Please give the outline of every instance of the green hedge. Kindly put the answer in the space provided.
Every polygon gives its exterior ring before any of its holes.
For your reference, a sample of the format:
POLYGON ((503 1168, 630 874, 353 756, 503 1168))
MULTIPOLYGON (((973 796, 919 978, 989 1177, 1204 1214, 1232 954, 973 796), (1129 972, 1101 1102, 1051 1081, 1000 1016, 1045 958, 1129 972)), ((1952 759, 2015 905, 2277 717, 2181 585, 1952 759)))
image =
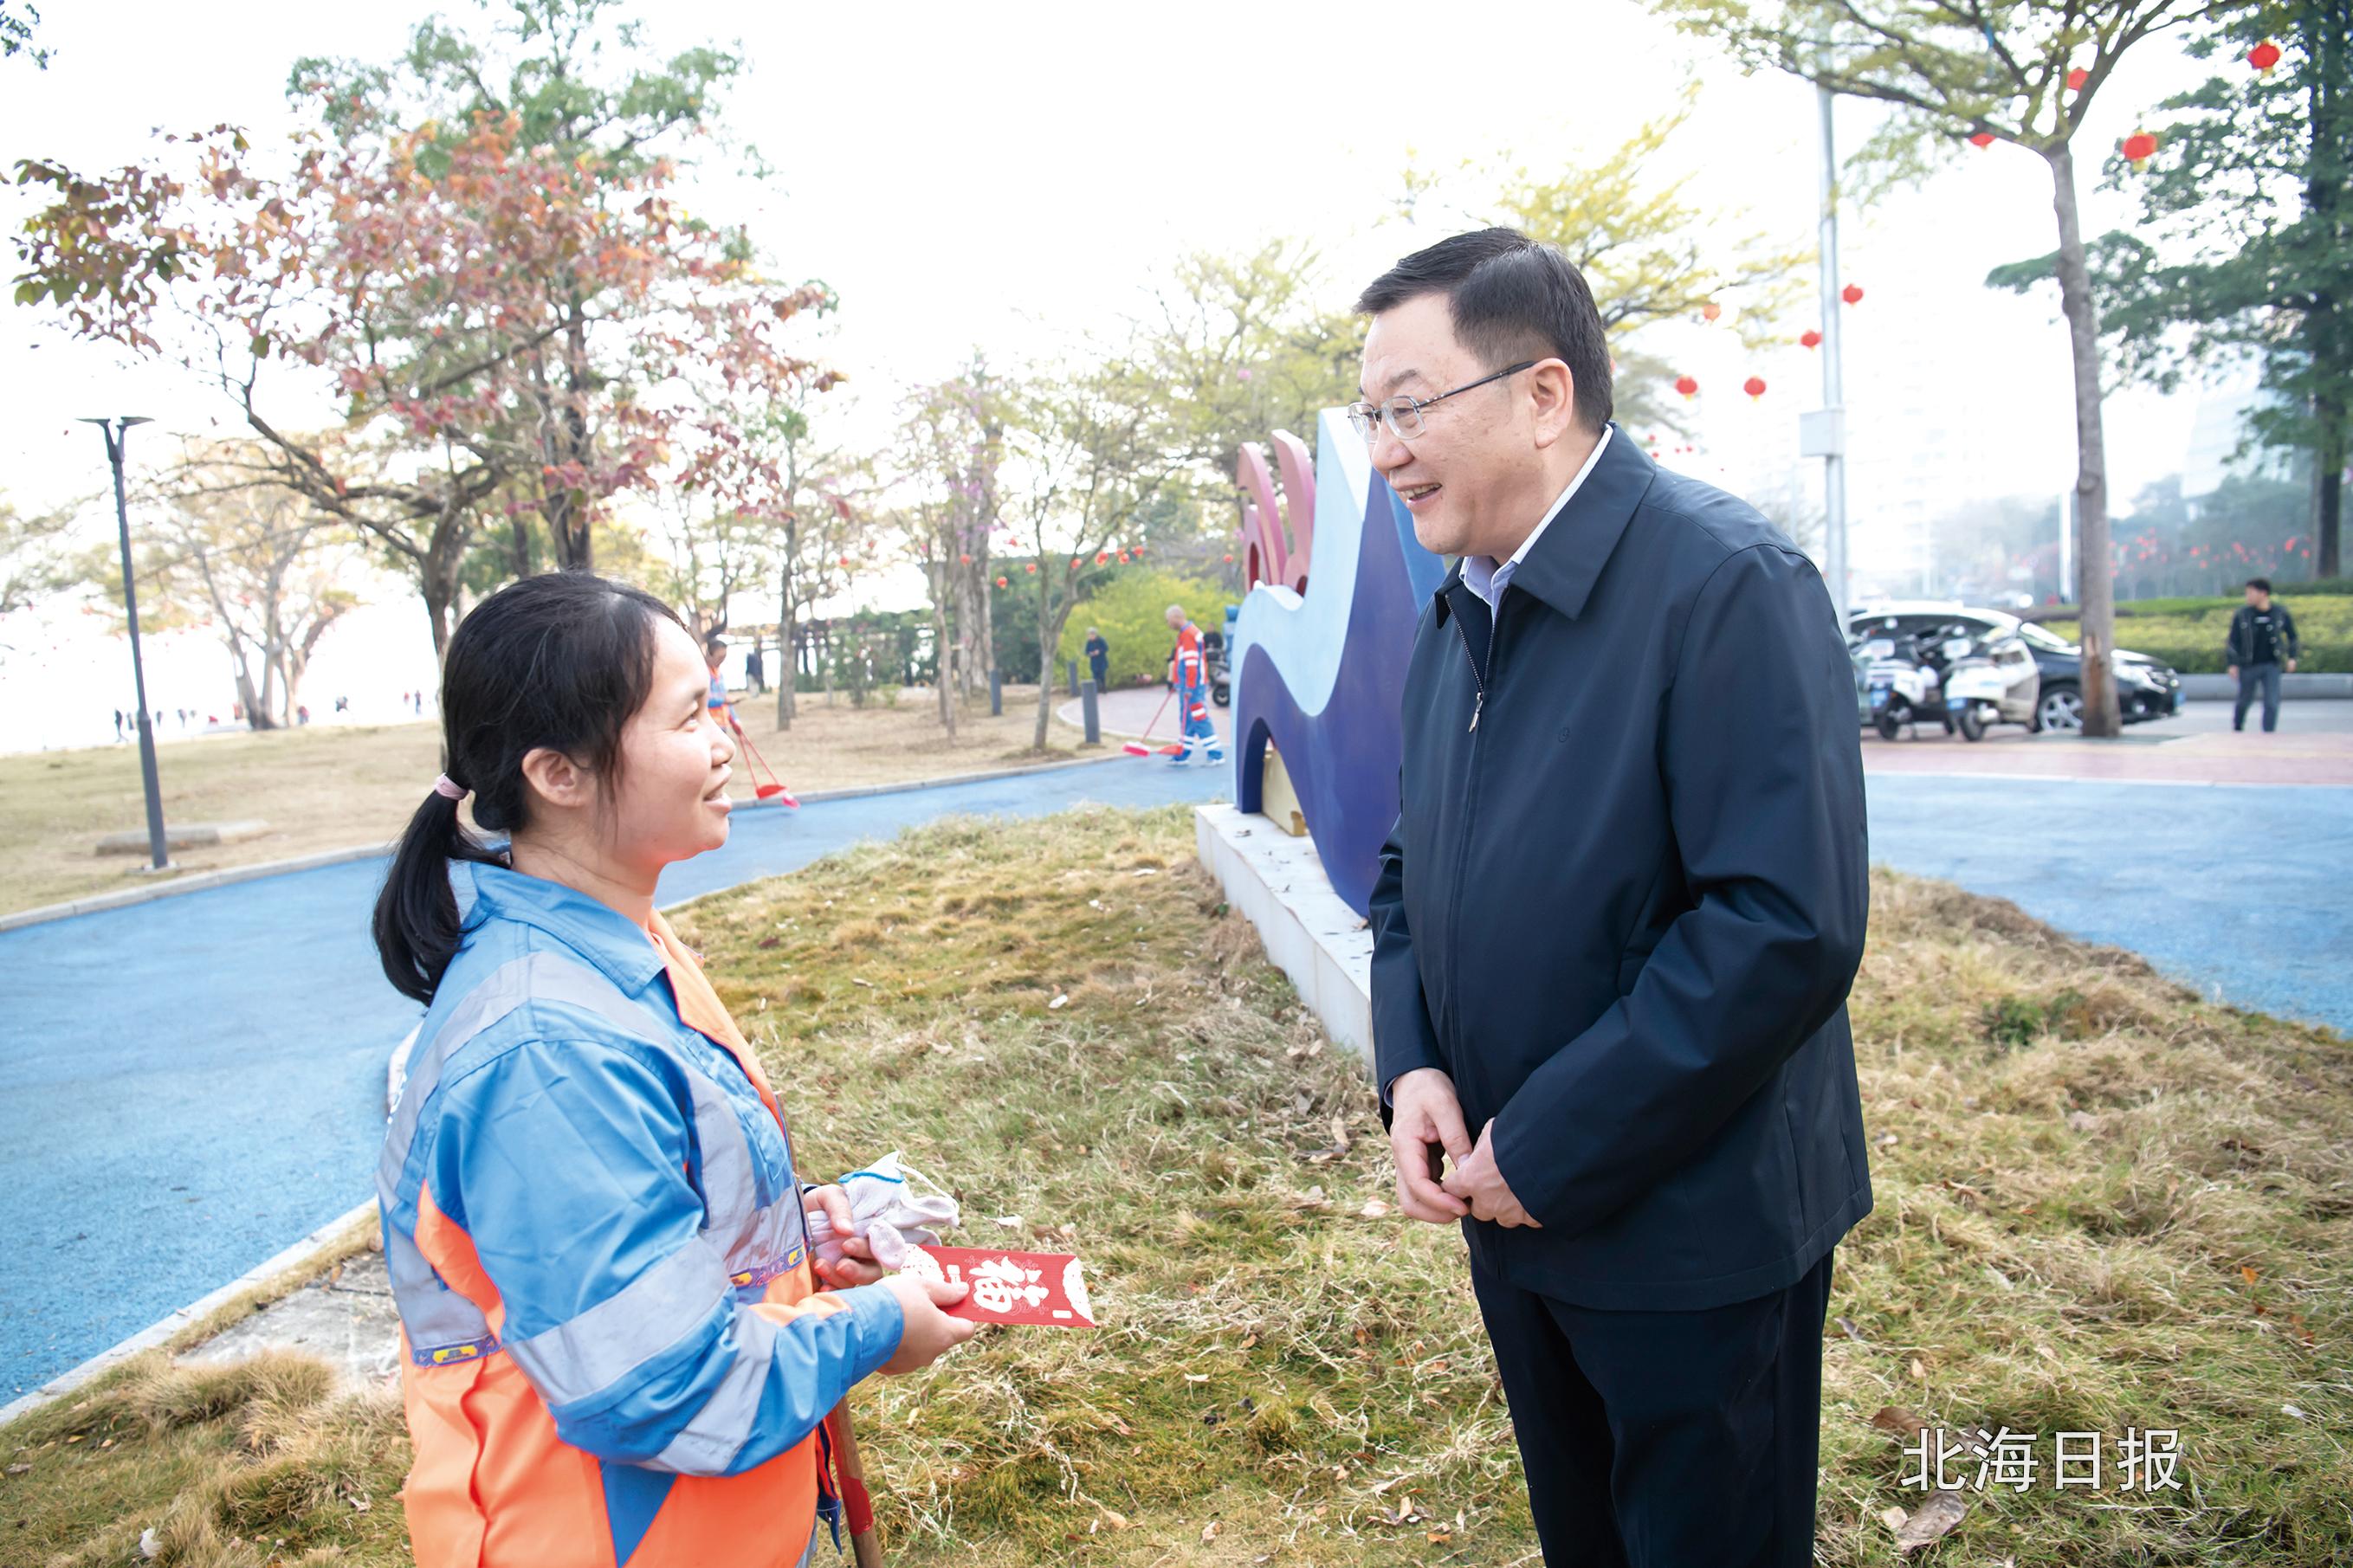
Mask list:
MULTIPOLYGON (((2222 673, 2226 670, 2225 644, 2232 616, 2244 601, 2242 596, 2131 601, 2116 605, 2118 646, 2159 659, 2186 673, 2222 673)), ((2284 584, 2276 596, 2294 615, 2302 642, 2299 672, 2353 673, 2353 595, 2341 579, 2324 584, 2284 584)), ((2053 606, 2031 617, 2056 635, 2074 641, 2079 634, 2075 606, 2053 606)))
POLYGON ((1088 674, 1083 650, 1089 626, 1098 626, 1109 644, 1110 687, 1163 683, 1175 638, 1165 622, 1165 611, 1171 603, 1182 605, 1203 631, 1222 630, 1227 592, 1215 582, 1183 577, 1168 572, 1131 569, 1116 571, 1072 610, 1058 645, 1061 659, 1080 659, 1082 679, 1088 674))
MULTIPOLYGON (((2244 602, 2242 592, 2225 595, 2148 598, 2117 601, 2114 611, 2119 619, 2172 616, 2221 608, 2227 624, 2228 613, 2244 602)), ((2353 596, 2353 578, 2339 578, 2305 583, 2275 582, 2275 597, 2294 605, 2309 596, 2353 596)), ((2073 622, 2080 618, 2080 606, 2072 603, 2039 606, 2024 617, 2045 624, 2053 619, 2073 622)))

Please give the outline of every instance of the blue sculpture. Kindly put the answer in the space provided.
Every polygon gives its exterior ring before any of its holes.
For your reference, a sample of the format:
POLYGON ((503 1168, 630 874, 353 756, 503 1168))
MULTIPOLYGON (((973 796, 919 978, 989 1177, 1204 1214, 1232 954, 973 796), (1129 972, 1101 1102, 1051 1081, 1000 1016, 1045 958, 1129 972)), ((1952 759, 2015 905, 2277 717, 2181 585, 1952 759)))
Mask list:
MULTIPOLYGON (((1279 582, 1258 582, 1243 602, 1229 658, 1232 669, 1238 805, 1246 814, 1262 812, 1264 753, 1270 741, 1279 752, 1335 892, 1360 914, 1366 912, 1380 849, 1398 816, 1402 689, 1420 607, 1444 579, 1447 565, 1415 539, 1409 513, 1371 466, 1366 449, 1339 408, 1320 414, 1312 501, 1294 462, 1283 463, 1292 537, 1304 545, 1312 516, 1313 553, 1303 593, 1279 582)), ((1263 462, 1246 453, 1241 480, 1259 503, 1245 510, 1244 542, 1280 563, 1282 522, 1271 515, 1263 462)))

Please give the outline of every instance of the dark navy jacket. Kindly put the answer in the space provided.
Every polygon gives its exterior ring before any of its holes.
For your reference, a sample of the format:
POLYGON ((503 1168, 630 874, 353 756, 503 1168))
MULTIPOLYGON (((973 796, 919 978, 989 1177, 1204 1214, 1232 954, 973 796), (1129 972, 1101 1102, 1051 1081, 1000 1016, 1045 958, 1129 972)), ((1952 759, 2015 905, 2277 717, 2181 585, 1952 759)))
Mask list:
POLYGON ((1454 568, 1420 617, 1406 686, 1400 816, 1371 900, 1377 1082, 1427 1066, 1451 1075, 1473 1140, 1492 1117, 1499 1170, 1542 1229, 1464 1222, 1476 1261, 1517 1286, 1595 1310, 1696 1310, 1761 1296, 1796 1282, 1872 1207, 1846 997, 1862 953, 1869 896, 1864 805, 1852 668, 1825 584, 1811 563, 1750 506, 1706 485, 1658 468, 1620 432, 1521 563, 1493 618, 1454 568))

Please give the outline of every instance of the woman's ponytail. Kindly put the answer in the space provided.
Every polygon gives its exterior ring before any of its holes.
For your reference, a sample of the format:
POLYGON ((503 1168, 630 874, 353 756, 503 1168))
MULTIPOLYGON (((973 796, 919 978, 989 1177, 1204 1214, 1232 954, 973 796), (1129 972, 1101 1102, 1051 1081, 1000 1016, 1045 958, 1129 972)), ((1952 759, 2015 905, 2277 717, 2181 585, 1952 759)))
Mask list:
POLYGON ((375 909, 374 931, 384 971, 396 991, 429 1005, 442 976, 463 939, 465 926, 449 877, 450 862, 463 860, 499 864, 499 858, 475 844, 461 823, 459 800, 437 789, 417 807, 402 836, 375 909))

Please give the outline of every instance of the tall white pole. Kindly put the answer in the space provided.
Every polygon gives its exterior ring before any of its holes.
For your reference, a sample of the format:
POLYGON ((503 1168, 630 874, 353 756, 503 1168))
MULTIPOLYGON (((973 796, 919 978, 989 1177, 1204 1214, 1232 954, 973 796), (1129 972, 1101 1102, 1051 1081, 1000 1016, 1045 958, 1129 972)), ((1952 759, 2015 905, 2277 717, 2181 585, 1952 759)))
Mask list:
POLYGON ((1837 211, 1837 172, 1833 131, 1833 93, 1818 89, 1820 128, 1820 329, 1824 408, 1834 433, 1824 457, 1825 550, 1828 583, 1842 632, 1849 616, 1849 580, 1845 496, 1844 435, 1837 211))

